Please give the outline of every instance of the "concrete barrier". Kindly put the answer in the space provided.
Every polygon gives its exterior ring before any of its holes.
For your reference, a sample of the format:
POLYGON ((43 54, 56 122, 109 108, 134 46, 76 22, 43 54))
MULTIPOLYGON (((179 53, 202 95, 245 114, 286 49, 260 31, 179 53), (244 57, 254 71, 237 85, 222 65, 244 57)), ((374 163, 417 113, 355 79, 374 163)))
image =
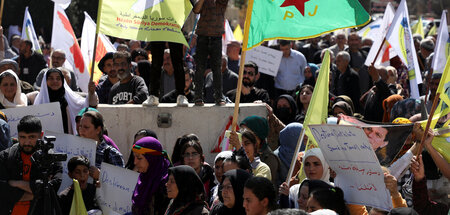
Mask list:
MULTIPOLYGON (((229 104, 222 107, 207 104, 203 107, 193 107, 192 104, 188 107, 178 107, 174 104, 161 104, 157 107, 144 107, 140 105, 127 105, 118 106, 112 105, 99 105, 98 109, 104 117, 105 121, 105 125, 108 131, 109 135, 115 142, 124 156, 125 162, 128 158, 133 142, 134 134, 139 130, 143 128, 150 129, 155 131, 165 150, 171 155, 177 138, 185 134, 193 133, 198 135, 205 155, 205 159, 208 163, 212 164, 217 153, 210 153, 214 147, 222 130, 228 121, 229 117, 233 115, 234 108, 234 104, 229 104), (171 114, 171 126, 167 128, 158 127, 158 115, 171 114)), ((255 115, 266 116, 267 112, 264 104, 240 104, 239 122, 247 116, 255 115)))

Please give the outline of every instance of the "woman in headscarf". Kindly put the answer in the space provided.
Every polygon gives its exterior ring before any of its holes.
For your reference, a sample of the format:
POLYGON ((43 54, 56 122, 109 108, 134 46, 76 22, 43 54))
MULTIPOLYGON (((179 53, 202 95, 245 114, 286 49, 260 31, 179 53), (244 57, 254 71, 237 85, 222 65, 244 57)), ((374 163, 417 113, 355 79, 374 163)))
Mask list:
MULTIPOLYGON (((156 139, 158 139, 158 138, 155 132, 151 130, 147 129, 140 129, 134 136, 134 144, 141 139, 145 137, 152 137, 156 139)), ((135 165, 134 162, 135 159, 133 151, 130 154, 129 158, 125 166, 125 168, 135 171, 137 170, 135 165)))
POLYGON ((339 114, 343 114, 349 116, 353 116, 353 112, 351 107, 347 102, 343 101, 338 101, 332 106, 332 110, 333 116, 338 117, 339 114))
POLYGON ((403 98, 403 97, 399 95, 395 94, 396 95, 392 95, 385 99, 382 104, 384 112, 383 117, 382 123, 383 122, 390 122, 390 117, 391 111, 396 103, 404 99, 403 98))
POLYGON ((316 64, 312 63, 308 63, 308 64, 304 71, 305 81, 304 79, 303 85, 308 85, 315 86, 316 80, 316 72, 319 68, 316 64))
POLYGON ((292 96, 285 94, 279 96, 276 101, 273 110, 273 112, 278 119, 282 121, 284 125, 286 125, 292 122, 296 122, 297 112, 297 106, 292 96))
POLYGON ((9 108, 21 107, 29 105, 28 104, 28 100, 25 94, 22 93, 18 78, 14 71, 13 71, 9 69, 0 74, 0 109, 9 108))
MULTIPOLYGON (((298 140, 298 139, 303 128, 303 125, 299 123, 291 123, 285 127, 280 133, 279 139, 280 147, 274 151, 274 154, 277 155, 281 162, 279 170, 279 177, 277 185, 278 185, 285 181, 288 173, 298 140)), ((305 144, 302 144, 300 150, 300 151, 304 151, 305 147, 305 144)))
POLYGON ((34 101, 34 105, 43 104, 54 102, 59 102, 63 121, 64 133, 76 134, 76 123, 75 119, 78 113, 84 108, 89 106, 94 107, 98 104, 98 98, 95 92, 95 84, 92 82, 89 83, 89 92, 86 98, 84 98, 72 91, 65 81, 64 75, 61 70, 54 68, 50 68, 44 75, 41 85, 41 91, 37 95, 34 101))
POLYGON ((396 102, 392 108, 389 121, 392 121, 397 118, 400 117, 408 118, 408 119, 418 113, 420 113, 421 109, 420 100, 415 99, 411 98, 409 98, 396 102))
POLYGON ((211 208, 216 204, 219 202, 218 194, 219 188, 219 186, 222 182, 224 172, 223 165, 226 159, 230 159, 232 157, 233 153, 232 151, 221 151, 216 157, 214 163, 214 173, 216 186, 212 188, 211 193, 212 193, 211 197, 209 201, 211 208))
POLYGON ((166 184, 167 192, 167 196, 172 199, 164 215, 208 215, 209 213, 207 206, 204 187, 201 180, 193 168, 189 166, 185 165, 180 165, 180 166, 169 168, 169 178, 166 184))
POLYGON ((222 193, 220 197, 221 203, 217 205, 211 209, 211 215, 226 215, 230 214, 235 215, 246 215, 245 209, 243 206, 243 198, 244 186, 247 180, 253 176, 246 171, 241 169, 234 169, 228 171, 224 174, 220 192, 222 193))
POLYGON ((167 154, 163 149, 159 141, 152 137, 143 137, 134 144, 132 149, 134 156, 134 162, 137 169, 140 174, 132 197, 132 210, 134 215, 163 215, 169 203, 165 186, 168 180, 168 170, 170 163, 167 154))
POLYGON ((248 158, 251 164, 252 170, 253 175, 255 176, 264 177, 270 180, 272 180, 271 170, 270 170, 269 166, 260 160, 259 156, 258 147, 256 139, 256 135, 251 131, 249 129, 245 129, 242 133, 242 147, 243 147, 248 158))

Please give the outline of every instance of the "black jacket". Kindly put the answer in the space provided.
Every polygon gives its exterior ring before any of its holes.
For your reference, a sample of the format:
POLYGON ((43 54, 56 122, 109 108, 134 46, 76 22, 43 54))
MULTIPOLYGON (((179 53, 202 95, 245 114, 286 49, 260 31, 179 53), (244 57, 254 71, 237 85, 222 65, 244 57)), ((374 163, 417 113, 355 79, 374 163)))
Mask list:
MULTIPOLYGON (((19 143, 17 143, 12 146, 0 152, 0 214, 10 214, 16 202, 18 202, 25 192, 21 189, 9 186, 8 180, 23 180, 23 163, 21 157, 21 152, 19 148, 19 143)), ((62 168, 61 163, 55 163, 50 166, 51 177, 49 184, 56 194, 61 184, 62 168)), ((35 165, 31 165, 30 176, 30 186, 35 197, 39 196, 37 188, 39 187, 35 181, 43 178, 42 171, 38 169, 35 165)), ((44 214, 43 209, 43 202, 47 200, 42 199, 37 201, 34 215, 40 214, 44 214)), ((31 201, 31 206, 32 206, 36 200, 31 201)))

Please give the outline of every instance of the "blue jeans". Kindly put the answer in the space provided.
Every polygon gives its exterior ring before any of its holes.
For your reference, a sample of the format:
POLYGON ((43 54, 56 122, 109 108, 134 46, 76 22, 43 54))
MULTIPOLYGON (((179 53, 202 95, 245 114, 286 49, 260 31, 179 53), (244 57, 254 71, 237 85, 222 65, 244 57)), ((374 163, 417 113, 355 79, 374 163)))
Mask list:
POLYGON ((196 69, 194 81, 195 85, 194 91, 195 91, 195 100, 203 99, 205 71, 207 69, 208 57, 209 56, 209 61, 211 69, 213 73, 213 83, 214 97, 217 102, 223 100, 222 87, 221 59, 222 57, 222 37, 215 37, 203 36, 199 35, 197 39, 197 44, 196 53, 194 57, 196 64, 196 69))

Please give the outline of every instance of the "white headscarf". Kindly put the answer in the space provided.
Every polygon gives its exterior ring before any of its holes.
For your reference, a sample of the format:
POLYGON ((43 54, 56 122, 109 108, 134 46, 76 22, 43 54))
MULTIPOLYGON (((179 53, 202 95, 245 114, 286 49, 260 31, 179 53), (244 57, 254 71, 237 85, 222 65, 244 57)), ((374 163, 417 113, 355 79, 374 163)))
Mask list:
MULTIPOLYGON (((320 149, 321 148, 315 148, 307 150, 302 160, 304 163, 308 157, 313 156, 317 157, 321 162, 322 164, 323 170, 322 177, 319 179, 321 180, 329 183, 331 182, 329 180, 330 176, 329 166, 324 157, 320 149)), ((305 168, 303 168, 303 172, 305 175, 306 177, 305 168)))
MULTIPOLYGON (((63 84, 65 91, 64 97, 68 104, 68 108, 69 112, 68 116, 72 127, 73 134, 76 134, 76 125, 75 118, 80 111, 84 108, 89 106, 89 97, 84 98, 72 91, 70 87, 66 83, 64 78, 62 78, 63 84)), ((39 94, 35 97, 34 105, 50 103, 48 88, 47 83, 47 72, 50 70, 47 70, 44 75, 40 86, 40 90, 39 94)))
POLYGON ((27 106, 28 101, 26 95, 22 93, 21 88, 19 81, 19 79, 15 72, 9 69, 5 71, 3 71, 1 76, 3 76, 7 74, 11 74, 14 78, 16 82, 17 86, 16 92, 14 97, 14 101, 12 102, 11 102, 4 96, 3 92, 0 91, 0 103, 6 108, 11 108, 27 106))

